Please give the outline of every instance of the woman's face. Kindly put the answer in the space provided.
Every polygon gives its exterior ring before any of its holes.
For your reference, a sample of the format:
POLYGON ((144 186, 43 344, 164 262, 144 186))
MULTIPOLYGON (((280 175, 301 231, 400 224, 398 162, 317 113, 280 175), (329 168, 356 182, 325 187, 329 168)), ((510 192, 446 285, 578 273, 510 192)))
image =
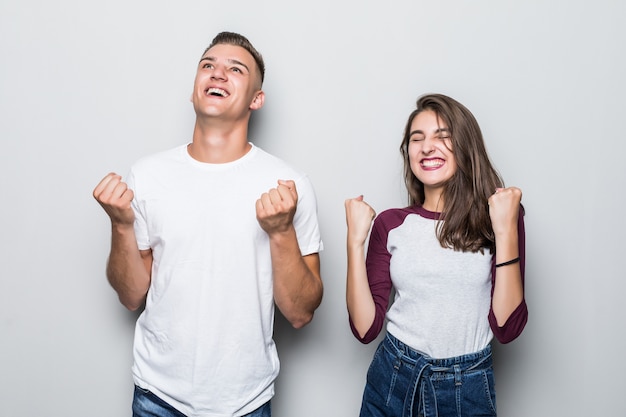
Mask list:
POLYGON ((441 192, 445 183, 451 179, 457 170, 456 160, 452 151, 452 143, 449 129, 433 110, 423 110, 412 121, 409 137, 408 150, 410 165, 412 172, 424 185, 424 190, 426 197, 434 191, 441 192))

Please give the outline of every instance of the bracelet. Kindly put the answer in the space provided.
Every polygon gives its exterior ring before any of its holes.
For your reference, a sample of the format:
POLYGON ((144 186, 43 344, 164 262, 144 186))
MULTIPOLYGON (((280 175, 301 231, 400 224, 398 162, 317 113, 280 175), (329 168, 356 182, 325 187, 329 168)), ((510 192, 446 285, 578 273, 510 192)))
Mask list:
POLYGON ((520 261, 520 258, 518 257, 515 258, 510 260, 502 263, 498 264, 495 265, 496 268, 512 264, 516 263, 520 261))

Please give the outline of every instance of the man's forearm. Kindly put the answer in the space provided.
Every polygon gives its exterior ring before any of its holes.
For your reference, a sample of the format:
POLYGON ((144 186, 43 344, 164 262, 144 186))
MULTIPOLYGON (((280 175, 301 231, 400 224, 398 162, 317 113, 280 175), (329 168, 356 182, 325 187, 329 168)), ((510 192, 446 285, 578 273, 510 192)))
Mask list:
POLYGON ((120 226, 112 225, 112 233, 111 250, 107 265, 107 277, 111 285, 117 293, 121 303, 130 310, 137 310, 143 303, 150 284, 150 273, 152 260, 151 251, 139 251, 137 245, 133 228, 128 226, 120 226))
POLYGON ((293 327, 300 328, 311 321, 315 310, 320 305, 323 294, 323 286, 320 274, 319 254, 313 254, 302 257, 297 242, 295 231, 292 229, 284 233, 276 234, 270 237, 270 243, 274 280, 274 296, 277 306, 293 327))

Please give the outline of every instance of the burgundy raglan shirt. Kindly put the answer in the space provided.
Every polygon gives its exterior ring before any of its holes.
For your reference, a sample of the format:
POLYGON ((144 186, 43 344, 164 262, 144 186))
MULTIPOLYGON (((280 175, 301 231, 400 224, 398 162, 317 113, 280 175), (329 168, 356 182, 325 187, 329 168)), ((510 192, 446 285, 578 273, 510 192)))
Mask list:
MULTIPOLYGON (((508 343, 520 335, 526 324, 528 313, 524 299, 502 326, 498 326, 491 305, 496 276, 495 269, 495 256, 486 249, 481 253, 464 252, 442 247, 435 234, 440 213, 428 211, 419 205, 405 208, 391 209, 381 212, 374 221, 368 246, 366 264, 369 283, 376 309, 374 323, 364 336, 360 337, 350 318, 350 326, 355 337, 363 343, 368 343, 377 338, 387 318, 387 331, 411 347, 433 358, 449 358, 483 350, 494 337, 502 343, 508 343), (389 308, 392 287, 396 292, 389 308)), ((525 251, 524 210, 521 206, 518 223, 520 266, 524 283, 525 251)))

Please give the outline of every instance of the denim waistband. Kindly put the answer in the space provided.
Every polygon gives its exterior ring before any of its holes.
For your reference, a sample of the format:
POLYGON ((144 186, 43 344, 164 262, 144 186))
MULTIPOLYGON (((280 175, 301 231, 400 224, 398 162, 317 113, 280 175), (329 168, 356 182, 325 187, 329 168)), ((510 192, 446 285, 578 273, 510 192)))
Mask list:
MULTIPOLYGON (((416 363, 421 360, 436 368, 453 368, 465 370, 475 369, 492 356, 491 346, 489 345, 485 348, 476 352, 454 357, 446 358, 432 358, 424 353, 414 349, 404 343, 387 331, 385 342, 393 349, 401 353, 408 362, 416 363)), ((439 372, 443 369, 437 369, 439 372)))

